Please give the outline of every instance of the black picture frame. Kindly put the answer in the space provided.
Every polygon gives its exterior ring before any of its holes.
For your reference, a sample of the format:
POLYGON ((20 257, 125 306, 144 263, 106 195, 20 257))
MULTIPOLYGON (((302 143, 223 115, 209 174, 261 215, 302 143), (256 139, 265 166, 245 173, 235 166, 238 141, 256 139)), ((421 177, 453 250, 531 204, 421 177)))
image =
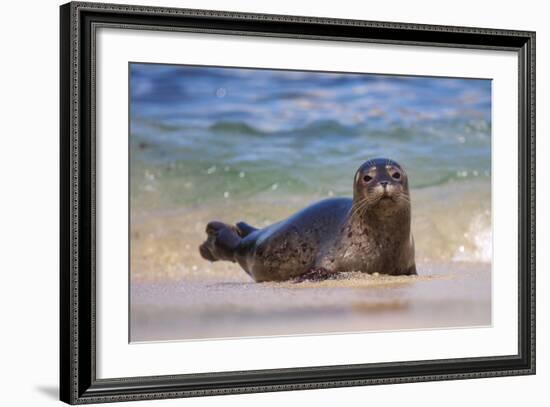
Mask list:
POLYGON ((120 5, 73 2, 60 7, 60 263, 60 400, 72 404, 92 403, 335 387, 531 374, 535 374, 535 32, 351 20, 120 5), (393 44, 514 51, 518 53, 519 67, 519 169, 519 234, 518 238, 519 256, 519 301, 518 354, 504 356, 294 368, 231 372, 102 379, 96 378, 95 261, 95 96, 94 37, 96 27, 109 25, 136 30, 164 30, 340 41, 355 41, 393 44))

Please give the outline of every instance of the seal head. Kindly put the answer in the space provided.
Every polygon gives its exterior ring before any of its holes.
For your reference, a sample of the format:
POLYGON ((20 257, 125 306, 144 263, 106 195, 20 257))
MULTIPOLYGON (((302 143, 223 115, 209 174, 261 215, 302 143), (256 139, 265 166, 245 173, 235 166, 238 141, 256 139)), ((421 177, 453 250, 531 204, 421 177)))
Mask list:
POLYGON ((368 212, 375 213, 380 216, 395 216, 401 213, 405 214, 410 211, 410 205, 408 181, 408 176, 402 167, 396 162, 392 160, 383 158, 369 160, 359 167, 354 178, 354 192, 353 201, 354 211, 361 214, 365 214, 368 212))

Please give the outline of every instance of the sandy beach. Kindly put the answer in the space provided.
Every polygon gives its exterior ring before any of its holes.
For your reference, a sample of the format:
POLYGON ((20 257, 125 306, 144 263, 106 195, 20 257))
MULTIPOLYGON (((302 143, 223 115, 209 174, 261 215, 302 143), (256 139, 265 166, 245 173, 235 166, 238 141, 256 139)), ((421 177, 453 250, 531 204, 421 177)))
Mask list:
POLYGON ((131 290, 131 342, 148 341, 307 334, 367 331, 485 326, 491 325, 491 284, 489 267, 481 264, 458 264, 419 264, 420 276, 406 277, 374 276, 359 274, 343 274, 338 280, 298 283, 255 283, 237 271, 232 279, 210 278, 203 281, 190 279, 177 282, 133 283, 131 290))

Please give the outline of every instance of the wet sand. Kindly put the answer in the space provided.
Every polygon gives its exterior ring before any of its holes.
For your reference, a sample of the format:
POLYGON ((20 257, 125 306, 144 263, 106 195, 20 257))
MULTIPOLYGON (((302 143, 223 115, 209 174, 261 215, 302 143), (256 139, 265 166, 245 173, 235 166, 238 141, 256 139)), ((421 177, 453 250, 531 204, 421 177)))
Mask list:
POLYGON ((231 277, 225 272, 222 279, 211 275, 205 279, 188 278, 177 281, 151 282, 134 282, 131 287, 131 342, 283 335, 289 335, 391 330, 486 326, 491 325, 491 289, 490 266, 486 264, 459 263, 437 264, 419 264, 419 276, 408 277, 372 276, 355 273, 342 274, 339 279, 320 282, 290 283, 254 283, 234 265, 235 271, 231 277))

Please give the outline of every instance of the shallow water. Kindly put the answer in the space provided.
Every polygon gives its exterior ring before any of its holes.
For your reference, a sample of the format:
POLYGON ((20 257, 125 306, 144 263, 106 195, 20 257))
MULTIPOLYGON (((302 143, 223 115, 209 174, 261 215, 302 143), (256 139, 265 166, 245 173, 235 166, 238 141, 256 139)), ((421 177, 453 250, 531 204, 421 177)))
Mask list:
POLYGON ((132 340, 153 340, 367 330, 482 325, 490 324, 491 198, 491 81, 485 80, 339 74, 135 64, 131 65, 130 112, 130 135, 131 333, 132 340), (204 238, 204 226, 212 219, 231 222, 244 220, 258 228, 273 223, 320 199, 335 196, 350 196, 354 172, 366 159, 378 156, 393 158, 405 168, 411 182, 412 224, 420 277, 395 278, 348 275, 344 279, 307 285, 255 284, 236 264, 207 262, 200 257, 197 248, 204 238))

